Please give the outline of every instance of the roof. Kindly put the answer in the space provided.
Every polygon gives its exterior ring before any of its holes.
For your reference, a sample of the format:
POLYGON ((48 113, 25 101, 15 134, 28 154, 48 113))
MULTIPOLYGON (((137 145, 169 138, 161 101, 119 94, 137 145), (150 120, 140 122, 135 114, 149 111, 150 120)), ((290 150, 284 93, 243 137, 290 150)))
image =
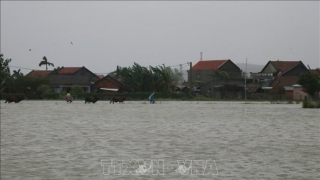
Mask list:
POLYGON ((107 79, 111 80, 116 83, 123 87, 124 85, 120 78, 116 78, 113 73, 109 73, 109 74, 98 80, 93 84, 95 85, 101 82, 102 81, 109 80, 107 79))
POLYGON ((224 63, 230 60, 231 59, 228 59, 224 60, 210 60, 198 61, 192 68, 192 70, 216 70, 220 68, 224 63))
POLYGON ((99 77, 83 66, 84 67, 63 67, 59 70, 57 74, 53 73, 48 76, 50 83, 50 84, 59 85, 76 85, 74 84, 83 85, 91 85, 96 81, 100 78, 99 77), (78 72, 80 69, 82 69, 87 72, 86 75, 75 73, 78 72))
POLYGON ((274 66, 274 67, 282 72, 282 73, 285 72, 298 65, 302 62, 300 61, 270 61, 274 66))
POLYGON ((58 74, 72 74, 76 72, 77 71, 83 67, 64 67, 62 68, 58 71, 58 74))
POLYGON ((26 76, 33 77, 39 77, 40 76, 45 77, 53 71, 51 70, 33 70, 26 75, 26 76))
POLYGON ((298 78, 297 76, 280 76, 276 78, 275 78, 273 82, 272 81, 272 86, 274 86, 279 83, 283 86, 291 86, 295 84, 297 84, 298 78))

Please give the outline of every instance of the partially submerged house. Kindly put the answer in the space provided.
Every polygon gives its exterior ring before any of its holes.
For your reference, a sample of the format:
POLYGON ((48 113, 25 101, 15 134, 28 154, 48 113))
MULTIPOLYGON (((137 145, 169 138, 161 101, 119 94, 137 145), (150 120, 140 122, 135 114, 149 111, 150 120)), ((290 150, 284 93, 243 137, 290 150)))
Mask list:
POLYGON ((278 87, 283 87, 285 91, 285 95, 287 99, 293 99, 293 85, 296 85, 300 74, 308 72, 308 70, 306 66, 301 62, 303 61, 281 61, 277 60, 279 61, 269 61, 259 73, 251 73, 251 77, 253 78, 254 83, 259 84, 262 90, 271 91, 272 91, 273 88, 278 87))
POLYGON ((224 59, 226 60, 202 60, 197 62, 192 68, 192 80, 195 81, 200 81, 203 83, 205 83, 212 80, 214 71, 222 71, 227 73, 230 78, 238 78, 242 76, 242 72, 240 68, 229 59, 224 59))
POLYGON ((117 78, 111 73, 108 74, 108 75, 102 78, 97 81, 92 85, 93 89, 93 92, 113 93, 122 92, 124 91, 124 85, 121 81, 121 79, 117 78))
POLYGON ((242 98, 244 93, 244 82, 241 69, 229 59, 224 60, 202 60, 196 63, 192 68, 192 79, 193 85, 200 93, 209 97, 213 97, 218 99, 223 98, 242 98))
POLYGON ((100 79, 97 75, 93 73, 89 70, 83 66, 84 67, 63 67, 57 71, 54 71, 47 76, 49 80, 51 86, 53 86, 55 90, 55 92, 68 92, 70 91, 72 86, 74 85, 78 85, 83 88, 84 92, 92 92, 91 86, 98 80, 100 79))

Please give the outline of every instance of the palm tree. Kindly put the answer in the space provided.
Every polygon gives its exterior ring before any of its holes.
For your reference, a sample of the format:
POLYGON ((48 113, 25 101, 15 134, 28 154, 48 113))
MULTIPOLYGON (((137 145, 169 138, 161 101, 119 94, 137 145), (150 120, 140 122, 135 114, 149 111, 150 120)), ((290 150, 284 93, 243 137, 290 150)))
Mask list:
POLYGON ((49 62, 48 61, 45 55, 42 60, 39 64, 39 67, 43 65, 45 65, 46 66, 46 70, 48 70, 47 66, 49 65, 49 66, 53 66, 54 68, 54 64, 49 62))
POLYGON ((14 70, 13 71, 12 77, 15 79, 16 79, 20 76, 23 76, 23 73, 19 72, 22 70, 18 69, 18 71, 14 70))

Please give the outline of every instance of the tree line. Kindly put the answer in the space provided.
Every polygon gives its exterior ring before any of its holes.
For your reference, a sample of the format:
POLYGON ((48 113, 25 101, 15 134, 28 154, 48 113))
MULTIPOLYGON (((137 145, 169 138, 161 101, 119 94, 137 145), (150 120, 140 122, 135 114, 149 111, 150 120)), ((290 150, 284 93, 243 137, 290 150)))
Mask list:
MULTIPOLYGON (((155 67, 149 66, 149 68, 140 66, 138 63, 134 63, 132 67, 118 67, 113 73, 116 77, 121 79, 125 87, 125 92, 148 92, 152 91, 159 92, 173 92, 176 84, 183 81, 183 77, 182 73, 177 70, 164 65, 155 67)), ((52 89, 50 92, 49 84, 49 80, 44 77, 31 77, 25 76, 20 70, 13 70, 11 73, 9 64, 11 63, 12 59, 4 59, 3 54, 0 54, 0 65, 1 63, 0 72, 0 89, 2 93, 23 93, 29 96, 31 96, 48 92, 54 93, 52 89)), ((47 60, 45 55, 40 62, 39 66, 45 65, 47 71, 49 66, 53 66, 55 65, 47 60)), ((77 89, 82 89, 75 85, 74 91, 78 92, 77 89)), ((53 70, 57 71, 61 68, 58 67, 53 70)))
POLYGON ((144 67, 135 62, 131 67, 119 67, 118 65, 115 74, 116 77, 121 79, 121 80, 125 86, 126 91, 131 92, 152 92, 150 91, 159 92, 172 92, 179 81, 181 82, 183 78, 182 77, 182 73, 176 69, 172 69, 169 67, 164 65, 153 67, 154 66, 144 67))
MULTIPOLYGON (((117 66, 117 70, 112 73, 122 81, 125 87, 125 91, 134 93, 137 92, 160 92, 164 93, 173 92, 177 84, 183 82, 183 74, 177 69, 173 69, 170 67, 164 65, 144 67, 135 62, 131 67, 123 67, 117 66)), ((48 78, 38 77, 28 77, 24 75, 18 70, 13 70, 11 74, 9 63, 13 60, 11 59, 4 59, 3 54, 0 54, 0 93, 21 93, 28 94, 31 96, 40 93, 44 93, 48 92, 49 82, 48 78)), ((304 91, 308 93, 312 97, 316 97, 318 92, 320 91, 320 80, 317 74, 309 70, 308 72, 300 75, 297 83, 302 85, 304 91)), ((228 73, 218 71, 212 73, 212 79, 229 79, 228 73)), ((54 64, 48 61, 45 55, 40 62, 39 66, 45 65, 47 71, 47 66, 54 66, 54 64)), ((60 69, 60 67, 53 69, 56 70, 60 69)))

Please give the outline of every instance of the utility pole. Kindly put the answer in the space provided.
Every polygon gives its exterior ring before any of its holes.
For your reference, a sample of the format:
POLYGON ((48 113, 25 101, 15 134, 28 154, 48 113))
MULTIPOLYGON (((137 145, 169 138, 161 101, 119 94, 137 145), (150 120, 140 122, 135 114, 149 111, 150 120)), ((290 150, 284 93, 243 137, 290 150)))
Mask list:
POLYGON ((247 70, 247 57, 246 60, 246 64, 245 77, 245 83, 244 88, 245 100, 245 102, 247 98, 246 95, 246 91, 247 87, 246 89, 246 84, 247 70))
POLYGON ((189 82, 190 92, 192 96, 193 92, 192 79, 192 62, 189 62, 190 67, 189 74, 189 81, 188 79, 189 82))
POLYGON ((179 64, 180 68, 180 73, 179 80, 180 82, 178 83, 182 83, 183 81, 183 71, 182 64, 179 64))

